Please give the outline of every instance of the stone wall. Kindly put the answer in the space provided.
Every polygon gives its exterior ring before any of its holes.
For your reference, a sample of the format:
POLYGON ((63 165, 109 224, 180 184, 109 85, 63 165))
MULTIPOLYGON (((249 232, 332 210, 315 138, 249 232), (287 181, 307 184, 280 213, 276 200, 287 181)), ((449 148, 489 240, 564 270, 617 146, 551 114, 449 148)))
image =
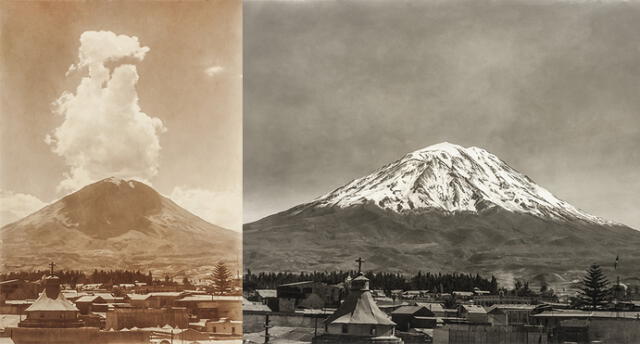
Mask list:
POLYGON ((149 334, 144 332, 139 332, 135 331, 129 332, 110 332, 100 331, 95 328, 77 328, 73 329, 55 328, 46 329, 44 328, 10 328, 9 335, 16 344, 40 344, 44 343, 51 344, 76 344, 80 343, 95 344, 145 344, 149 342, 149 334))
POLYGON ((625 344, 640 343, 640 320, 632 319, 594 319, 589 322, 588 331, 588 336, 591 341, 597 340, 606 343, 618 343, 625 344))
POLYGON ((269 314, 270 325, 273 326, 291 327, 302 328, 315 328, 316 324, 319 332, 324 331, 324 321, 329 314, 312 314, 290 313, 255 311, 243 311, 243 322, 244 332, 251 333, 264 331, 265 314, 269 314))
POLYGON ((547 333, 542 330, 542 328, 509 326, 487 326, 449 325, 442 328, 434 329, 433 344, 502 344, 525 343, 531 343, 548 344, 547 333))
POLYGON ((112 329, 119 330, 125 328, 129 329, 133 327, 143 328, 144 327, 161 327, 168 324, 173 327, 184 328, 188 328, 188 316, 186 308, 149 309, 122 308, 110 310, 107 313, 105 329, 112 329))

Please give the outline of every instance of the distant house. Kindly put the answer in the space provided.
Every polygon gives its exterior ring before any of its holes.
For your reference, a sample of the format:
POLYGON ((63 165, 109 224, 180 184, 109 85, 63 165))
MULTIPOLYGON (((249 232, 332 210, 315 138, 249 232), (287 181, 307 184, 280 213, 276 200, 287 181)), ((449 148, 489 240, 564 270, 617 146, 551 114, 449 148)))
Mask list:
POLYGON ((477 305, 465 304, 461 304, 459 307, 459 316, 466 319, 470 323, 481 324, 488 323, 488 316, 486 310, 481 306, 477 305))
POLYGON ((25 281, 21 279, 13 279, 13 280, 0 281, 0 305, 6 300, 15 300, 34 299, 38 297, 39 285, 36 283, 25 281))
POLYGON ((169 307, 160 309, 150 308, 143 309, 135 308, 129 308, 113 307, 108 310, 106 314, 106 319, 105 328, 117 330, 128 329, 135 327, 139 328, 154 327, 159 327, 168 325, 174 328, 187 328, 189 325, 189 317, 186 309, 179 307, 169 307))
POLYGON ((532 304, 536 301, 550 301, 543 298, 538 299, 530 297, 513 296, 499 295, 475 295, 473 298, 473 303, 477 305, 490 306, 496 304, 532 304))
POLYGON ((531 315, 530 319, 533 324, 541 325, 560 342, 589 342, 598 341, 604 343, 640 343, 640 312, 587 311, 566 309, 555 309, 551 310, 547 310, 531 315))
POLYGON ((490 295, 491 293, 491 292, 486 290, 482 290, 476 287, 474 287, 473 293, 476 295, 490 295))
POLYGON ((487 310, 488 320, 493 326, 500 325, 526 325, 530 324, 530 319, 529 317, 536 306, 532 305, 514 304, 515 305, 501 304, 491 306, 487 310))
POLYGON ((180 292, 153 292, 149 293, 149 297, 148 301, 149 303, 149 307, 154 308, 158 308, 173 307, 176 300, 187 294, 180 292))
POLYGON ((424 303, 420 302, 419 301, 416 305, 424 307, 430 310, 436 317, 440 317, 455 316, 454 312, 450 312, 449 314, 446 313, 444 308, 442 304, 441 303, 431 302, 424 303))
POLYGON ((323 308, 325 304, 324 300, 321 296, 321 289, 327 286, 324 284, 312 281, 306 281, 281 285, 277 287, 278 306, 274 311, 285 312, 293 312, 298 308, 323 308))
POLYGON ((243 297, 242 302, 242 309, 244 313, 244 311, 265 312, 271 312, 271 309, 266 305, 258 302, 254 302, 250 301, 243 297))
POLYGON ((452 294, 456 299, 461 300, 471 300, 474 296, 475 295, 473 292, 463 291, 453 291, 452 294))
POLYGON ((151 304, 150 305, 150 301, 151 295, 147 294, 127 294, 125 298, 125 300, 129 302, 133 307, 138 308, 149 308, 151 304))
POLYGON ((263 304, 268 306, 271 309, 277 309, 278 307, 278 303, 277 290, 275 289, 257 289, 256 292, 257 301, 263 304))
POLYGON ((232 320, 228 318, 223 318, 213 321, 206 321, 206 331, 218 335, 242 335, 242 321, 238 320, 232 320))
POLYGON ((97 293, 92 293, 92 295, 101 297, 105 304, 106 303, 119 303, 124 302, 125 297, 117 297, 110 293, 102 292, 95 292, 97 293))
MULTIPOLYGON (((96 295, 87 295, 79 298, 75 301, 75 305, 79 310, 81 314, 88 314, 92 312, 95 304, 104 304, 108 303, 100 296, 96 295)), ((105 308, 98 311, 106 311, 106 307, 102 307, 105 308)))
POLYGON ((184 307, 188 310, 189 314, 199 318, 214 319, 225 318, 233 320, 241 320, 241 314, 242 296, 223 295, 186 295, 174 301, 175 306, 184 307))
POLYGON ((402 306, 391 313, 391 320, 397 324, 396 328, 401 331, 407 331, 412 328, 434 328, 436 324, 435 314, 430 310, 423 306, 418 305, 414 306, 402 306))

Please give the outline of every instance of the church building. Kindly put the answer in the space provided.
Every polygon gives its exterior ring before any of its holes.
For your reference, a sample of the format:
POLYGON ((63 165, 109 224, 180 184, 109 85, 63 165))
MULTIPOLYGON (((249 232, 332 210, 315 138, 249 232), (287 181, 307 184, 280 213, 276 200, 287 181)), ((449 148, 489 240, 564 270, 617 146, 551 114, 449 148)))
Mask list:
MULTIPOLYGON (((325 333, 314 338, 312 344, 321 344, 352 343, 359 344, 369 343, 386 344, 400 344, 404 342, 401 339, 395 336, 395 323, 382 311, 378 307, 373 298, 369 289, 369 280, 360 271, 358 276, 351 281, 349 293, 344 301, 336 311, 329 317, 325 320, 325 333)), ((361 258, 359 262, 361 265, 361 258)))
POLYGON ((51 274, 43 279, 44 285, 44 289, 35 302, 25 310, 27 317, 17 325, 20 327, 33 328, 74 328, 83 326, 83 322, 78 318, 79 310, 73 303, 65 299, 61 292, 60 283, 60 279, 53 274, 53 263, 51 269, 51 274))

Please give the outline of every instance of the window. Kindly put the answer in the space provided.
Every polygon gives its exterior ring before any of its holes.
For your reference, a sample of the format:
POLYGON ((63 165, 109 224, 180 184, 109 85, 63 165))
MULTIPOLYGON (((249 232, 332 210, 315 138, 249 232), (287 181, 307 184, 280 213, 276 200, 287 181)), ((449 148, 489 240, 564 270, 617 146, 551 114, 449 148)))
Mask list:
POLYGON ((348 326, 347 324, 343 324, 342 327, 342 333, 346 334, 347 332, 348 334, 348 326))
POLYGON ((376 336, 376 329, 375 325, 372 325, 370 331, 370 335, 375 336, 376 336))

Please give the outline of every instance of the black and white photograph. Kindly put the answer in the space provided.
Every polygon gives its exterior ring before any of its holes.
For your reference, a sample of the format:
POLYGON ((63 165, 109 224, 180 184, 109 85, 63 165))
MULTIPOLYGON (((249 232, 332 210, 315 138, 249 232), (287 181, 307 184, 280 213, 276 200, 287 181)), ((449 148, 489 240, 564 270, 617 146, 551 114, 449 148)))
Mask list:
POLYGON ((249 302, 243 308, 246 341, 250 343, 640 343, 640 178, 640 82, 640 42, 640 3, 632 1, 384 1, 249 1, 244 6, 244 294, 249 302))

